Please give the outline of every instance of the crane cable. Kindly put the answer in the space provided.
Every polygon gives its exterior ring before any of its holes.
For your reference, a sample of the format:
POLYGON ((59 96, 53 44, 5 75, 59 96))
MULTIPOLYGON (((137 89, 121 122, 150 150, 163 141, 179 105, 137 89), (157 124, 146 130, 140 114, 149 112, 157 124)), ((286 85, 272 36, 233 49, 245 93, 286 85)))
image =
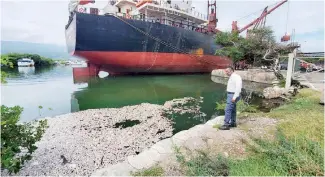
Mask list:
POLYGON ((289 10, 289 2, 288 0, 288 5, 287 14, 286 27, 286 34, 287 32, 288 24, 289 12, 290 8, 289 10))
POLYGON ((257 11, 247 15, 236 20, 237 21, 244 19, 250 16, 258 13, 259 12, 263 11, 265 8, 261 9, 257 11))
MULTIPOLYGON (((266 8, 264 7, 263 8, 258 10, 258 11, 252 13, 240 18, 237 20, 235 21, 238 21, 248 17, 262 11, 266 8)), ((273 6, 277 4, 278 2, 275 3, 267 6, 266 7, 268 7, 273 6)))

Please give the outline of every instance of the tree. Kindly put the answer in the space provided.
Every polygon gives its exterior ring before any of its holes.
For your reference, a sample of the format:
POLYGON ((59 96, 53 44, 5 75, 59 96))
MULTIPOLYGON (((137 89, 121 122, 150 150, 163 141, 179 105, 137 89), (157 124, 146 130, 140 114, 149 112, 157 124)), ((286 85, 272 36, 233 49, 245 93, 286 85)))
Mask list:
POLYGON ((244 38, 240 37, 238 34, 234 33, 234 34, 227 32, 223 33, 218 33, 216 36, 216 43, 221 45, 223 46, 222 48, 217 50, 215 54, 217 55, 226 56, 232 59, 234 63, 244 58, 245 51, 242 49, 244 49, 241 45, 243 44, 244 40, 244 38))
POLYGON ((287 54, 293 51, 293 49, 297 48, 297 45, 283 45, 276 42, 275 37, 271 28, 267 27, 261 28, 250 30, 247 38, 240 37, 237 33, 216 33, 216 43, 221 45, 224 47, 216 51, 216 54, 231 57, 234 63, 240 60, 244 60, 248 63, 254 66, 262 66, 260 65, 272 66, 273 70, 277 71, 280 55, 287 54))

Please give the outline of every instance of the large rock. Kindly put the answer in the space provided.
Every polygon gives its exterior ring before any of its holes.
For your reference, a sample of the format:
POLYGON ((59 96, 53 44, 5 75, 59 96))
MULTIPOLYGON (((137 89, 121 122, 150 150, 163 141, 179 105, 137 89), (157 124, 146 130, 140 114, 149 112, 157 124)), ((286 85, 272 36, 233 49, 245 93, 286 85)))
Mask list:
POLYGON ((129 156, 127 159, 128 163, 134 168, 138 170, 143 169, 149 168, 153 166, 156 162, 160 161, 162 156, 157 150, 153 149, 148 149, 150 150, 146 150, 137 155, 129 156))
POLYGON ((281 97, 281 96, 286 94, 287 92, 288 91, 284 88, 280 88, 276 86, 274 87, 268 87, 263 90, 263 96, 267 99, 269 99, 281 97))
MULTIPOLYGON (((252 81, 262 83, 272 84, 277 78, 274 73, 273 71, 267 71, 260 69, 248 69, 250 70, 240 71, 234 71, 241 76, 243 80, 250 81, 252 81)), ((221 77, 227 77, 223 69, 218 69, 212 71, 211 75, 221 77)))
POLYGON ((216 125, 223 125, 224 123, 224 116, 218 116, 214 118, 205 123, 207 125, 213 126, 216 125))

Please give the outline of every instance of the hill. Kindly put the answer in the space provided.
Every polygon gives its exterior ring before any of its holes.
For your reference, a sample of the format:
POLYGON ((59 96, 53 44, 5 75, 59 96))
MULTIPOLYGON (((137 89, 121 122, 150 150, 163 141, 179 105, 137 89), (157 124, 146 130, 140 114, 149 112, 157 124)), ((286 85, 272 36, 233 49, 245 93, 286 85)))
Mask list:
POLYGON ((14 41, 1 41, 1 54, 16 53, 23 53, 38 54, 38 55, 54 59, 68 59, 73 58, 73 57, 69 55, 65 46, 61 46, 52 44, 30 43, 28 42, 14 41))

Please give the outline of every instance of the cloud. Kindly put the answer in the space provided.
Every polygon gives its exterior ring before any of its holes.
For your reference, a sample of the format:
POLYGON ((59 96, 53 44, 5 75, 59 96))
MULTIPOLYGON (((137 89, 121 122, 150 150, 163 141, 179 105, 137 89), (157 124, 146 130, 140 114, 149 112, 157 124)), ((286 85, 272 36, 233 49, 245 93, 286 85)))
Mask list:
POLYGON ((2 1, 1 12, 1 34, 2 40, 23 41, 29 42, 46 43, 58 44, 65 45, 64 31, 64 27, 67 22, 68 18, 68 13, 67 9, 68 1, 2 1))
MULTIPOLYGON (((1 2, 1 35, 3 40, 12 40, 32 42, 49 43, 65 45, 65 39, 64 28, 68 19, 68 1, 38 1, 9 0, 1 2)), ((305 34, 312 34, 318 31, 324 31, 324 2, 320 0, 318 1, 305 1, 289 0, 289 1, 268 15, 266 25, 271 26, 278 41, 286 32, 291 33, 295 28, 296 39, 301 42, 303 51, 316 50, 324 51, 323 47, 324 33, 316 38, 311 35, 303 38, 298 37, 305 34)), ((238 19, 238 26, 242 27, 257 18, 265 7, 280 2, 275 0, 270 1, 260 0, 253 1, 235 0, 217 0, 218 29, 225 31, 231 31, 231 22, 238 19), (256 12, 255 15, 251 13, 256 12)), ((207 8, 207 0, 193 0, 192 6, 194 6, 196 10, 206 14, 207 8)), ((107 0, 103 1, 97 0, 96 4, 103 6, 109 1, 107 0)))

